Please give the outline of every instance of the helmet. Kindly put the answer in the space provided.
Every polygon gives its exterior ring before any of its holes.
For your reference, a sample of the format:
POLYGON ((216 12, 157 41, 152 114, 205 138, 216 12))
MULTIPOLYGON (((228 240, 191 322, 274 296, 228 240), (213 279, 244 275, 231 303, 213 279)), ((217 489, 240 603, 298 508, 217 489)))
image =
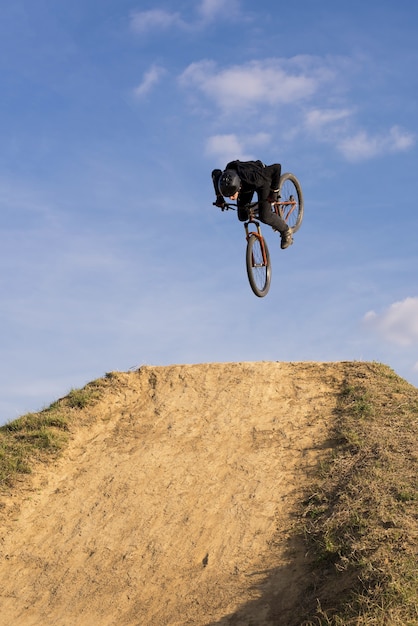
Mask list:
POLYGON ((236 171, 231 169, 226 169, 221 175, 218 182, 218 188, 220 192, 223 196, 229 197, 233 195, 240 189, 241 185, 241 181, 236 171))

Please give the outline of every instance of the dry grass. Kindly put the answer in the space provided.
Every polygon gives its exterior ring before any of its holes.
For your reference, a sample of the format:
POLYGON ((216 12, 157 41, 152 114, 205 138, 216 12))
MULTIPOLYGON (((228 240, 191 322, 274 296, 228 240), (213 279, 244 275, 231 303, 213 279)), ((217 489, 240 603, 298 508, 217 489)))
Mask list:
POLYGON ((99 399, 103 387, 110 375, 106 377, 90 383, 81 389, 74 389, 65 397, 55 402, 49 407, 38 413, 29 413, 12 422, 0 427, 0 489, 11 489, 18 477, 23 474, 30 474, 34 465, 40 462, 46 463, 56 457, 67 444, 70 425, 74 425, 77 420, 76 415, 99 399))
POLYGON ((314 490, 306 500, 303 512, 303 527, 307 543, 316 560, 315 575, 315 588, 310 590, 310 609, 305 624, 362 625, 418 625, 418 493, 417 462, 418 390, 401 379, 391 369, 379 364, 367 364, 367 372, 347 363, 347 374, 337 410, 336 435, 338 443, 329 461, 320 468, 320 475, 314 490), (312 610, 313 601, 317 606, 312 610))

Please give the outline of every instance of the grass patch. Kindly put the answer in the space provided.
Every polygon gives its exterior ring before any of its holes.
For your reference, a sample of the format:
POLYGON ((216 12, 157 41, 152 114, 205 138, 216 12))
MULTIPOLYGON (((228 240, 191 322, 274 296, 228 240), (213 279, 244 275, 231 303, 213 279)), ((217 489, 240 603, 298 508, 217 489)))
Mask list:
POLYGON ((27 474, 31 473, 34 462, 44 460, 58 453, 66 443, 68 438, 68 420, 64 415, 47 410, 37 414, 30 413, 0 428, 0 488, 5 486, 12 487, 18 474, 27 474))
POLYGON ((337 409, 335 438, 339 442, 328 462, 322 465, 313 493, 305 500, 303 513, 303 531, 308 548, 315 561, 314 573, 315 589, 311 589, 305 608, 305 625, 407 625, 418 624, 418 487, 417 470, 418 390, 397 376, 391 369, 379 364, 347 364, 346 380, 339 398, 337 409))
POLYGON ((66 446, 68 442, 70 427, 78 418, 80 411, 95 404, 102 394, 103 389, 113 377, 107 374, 106 377, 92 382, 81 389, 72 389, 66 397, 55 402, 41 412, 35 413, 29 413, 5 425, 0 428, 0 489, 12 487, 19 475, 30 474, 35 463, 40 462, 46 462, 56 457, 66 446))

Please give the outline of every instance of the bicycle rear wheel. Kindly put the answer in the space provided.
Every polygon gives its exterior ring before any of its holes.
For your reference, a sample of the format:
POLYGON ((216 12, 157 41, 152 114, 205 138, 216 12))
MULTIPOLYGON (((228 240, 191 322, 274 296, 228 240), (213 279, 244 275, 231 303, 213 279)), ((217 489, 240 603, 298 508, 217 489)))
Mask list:
POLYGON ((278 201, 275 205, 275 209, 282 218, 289 226, 294 233, 299 229, 302 222, 304 211, 304 206, 301 186, 297 178, 291 173, 284 173, 280 178, 279 186, 278 201))
POLYGON ((246 264, 248 277, 250 285, 255 295, 259 297, 264 297, 269 291, 271 280, 271 264, 269 252, 266 241, 254 234, 250 234, 247 244, 246 255, 246 264))

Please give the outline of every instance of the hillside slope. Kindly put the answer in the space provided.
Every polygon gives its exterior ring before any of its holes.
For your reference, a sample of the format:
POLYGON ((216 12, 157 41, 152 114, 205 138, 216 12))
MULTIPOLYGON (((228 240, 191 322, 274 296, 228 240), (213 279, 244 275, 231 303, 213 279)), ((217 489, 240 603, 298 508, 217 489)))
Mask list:
POLYGON ((123 626, 246 625, 301 624, 295 614, 314 581, 305 544, 292 530, 305 491, 312 485, 318 464, 336 444, 332 437, 341 392, 353 367, 363 376, 372 375, 368 364, 332 363, 275 363, 265 362, 144 367, 135 372, 110 374, 103 383, 100 395, 93 404, 75 412, 68 446, 54 464, 38 465, 33 475, 10 493, 2 496, 4 530, 0 546, 0 582, 1 614, 5 624, 70 626, 111 625, 123 626))

